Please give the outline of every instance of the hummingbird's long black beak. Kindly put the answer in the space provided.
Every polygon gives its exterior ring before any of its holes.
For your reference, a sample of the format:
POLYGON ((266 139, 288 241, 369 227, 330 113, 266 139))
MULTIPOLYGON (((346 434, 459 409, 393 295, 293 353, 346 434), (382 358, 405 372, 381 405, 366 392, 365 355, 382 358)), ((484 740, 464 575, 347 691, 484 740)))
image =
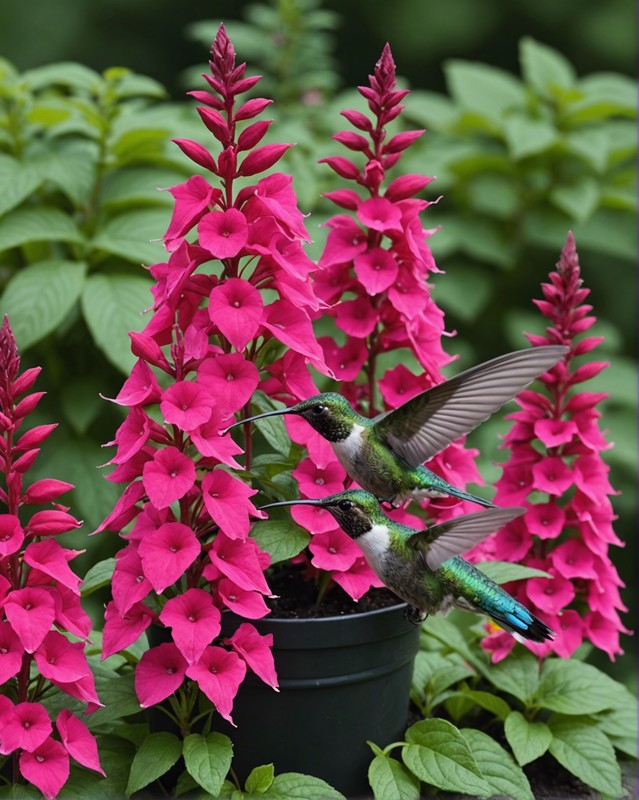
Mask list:
POLYGON ((264 505, 258 508, 262 510, 274 507, 297 505, 302 505, 323 506, 324 501, 320 499, 304 499, 298 498, 298 499, 286 501, 281 501, 264 505))
POLYGON ((282 408, 260 414, 234 422, 223 431, 224 434, 236 426, 242 425, 264 418, 292 413, 292 408, 282 408))

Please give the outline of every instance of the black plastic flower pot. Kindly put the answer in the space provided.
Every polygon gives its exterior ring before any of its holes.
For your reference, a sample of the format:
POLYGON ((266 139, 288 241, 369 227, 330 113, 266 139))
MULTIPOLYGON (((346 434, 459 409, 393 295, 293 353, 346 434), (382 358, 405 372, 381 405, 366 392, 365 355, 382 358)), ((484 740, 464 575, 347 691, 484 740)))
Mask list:
MULTIPOLYGON (((273 762, 277 773, 294 771, 320 777, 351 798, 368 792, 367 769, 373 755, 366 742, 370 740, 381 746, 402 738, 406 726, 413 662, 419 647, 419 630, 404 618, 405 603, 390 607, 351 615, 311 619, 264 619, 253 622, 261 634, 272 633, 274 637, 273 651, 280 688, 279 694, 251 674, 247 676, 235 700, 232 715, 237 728, 233 728, 218 717, 215 727, 229 736, 234 744, 233 768, 242 781, 254 766, 273 762)), ((224 614, 223 633, 228 636, 242 620, 231 614, 224 614)))

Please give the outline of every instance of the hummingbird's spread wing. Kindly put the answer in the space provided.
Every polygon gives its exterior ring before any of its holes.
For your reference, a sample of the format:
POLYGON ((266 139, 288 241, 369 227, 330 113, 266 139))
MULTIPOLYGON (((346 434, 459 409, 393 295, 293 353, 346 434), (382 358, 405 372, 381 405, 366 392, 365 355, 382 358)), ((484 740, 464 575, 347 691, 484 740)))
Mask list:
POLYGON ((428 567, 434 572, 446 561, 466 552, 489 535, 495 532, 508 522, 525 513, 526 509, 517 507, 491 509, 462 516, 413 534, 407 541, 408 545, 422 552, 428 567))
POLYGON ((467 434, 551 367, 567 352, 568 348, 554 345, 535 347, 506 354, 471 368, 444 382, 427 390, 408 401, 396 410, 379 415, 373 419, 374 428, 380 439, 412 466, 416 467, 430 459, 461 435, 467 434))

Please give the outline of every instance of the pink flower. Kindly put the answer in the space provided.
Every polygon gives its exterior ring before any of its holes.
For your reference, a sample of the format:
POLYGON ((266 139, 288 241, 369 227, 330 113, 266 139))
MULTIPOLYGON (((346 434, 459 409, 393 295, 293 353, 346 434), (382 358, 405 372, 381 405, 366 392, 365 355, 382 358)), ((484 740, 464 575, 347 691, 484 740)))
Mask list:
POLYGON ((12 514, 0 514, 0 556, 5 557, 11 555, 19 550, 24 540, 24 532, 20 524, 19 518, 12 514))
POLYGON ((325 364, 322 350, 316 339, 310 320, 306 312, 286 300, 277 300, 266 308, 263 324, 273 335, 277 339, 298 353, 308 358, 311 364, 325 374, 329 372, 325 364))
POLYGON ((346 571, 336 571, 331 573, 332 578, 353 600, 357 601, 372 587, 380 587, 384 585, 380 579, 374 573, 364 558, 360 556, 353 563, 346 571))
POLYGON ((552 495, 560 496, 573 484, 574 478, 573 473, 560 457, 548 457, 536 464, 532 467, 534 488, 552 495))
POLYGON ((531 578, 526 585, 526 593, 535 606, 548 614, 556 615, 575 598, 575 590, 570 580, 556 574, 551 578, 531 578))
POLYGON ((159 401, 161 394, 160 387, 154 374, 146 363, 141 359, 139 359, 121 389, 114 401, 119 404, 128 406, 145 405, 159 401))
POLYGON ((201 246, 209 250, 215 258, 223 259, 237 256, 246 244, 248 236, 248 225, 246 219, 242 213, 236 209, 231 208, 223 212, 214 211, 207 214, 201 219, 198 225, 198 235, 201 246))
POLYGON ((54 602, 49 592, 41 588, 29 588, 11 591, 4 604, 4 610, 9 623, 27 652, 32 653, 37 649, 50 629, 55 617, 54 602))
POLYGON ((56 727, 67 752, 79 763, 88 768, 107 776, 100 764, 96 740, 85 724, 67 709, 63 709, 58 715, 56 722, 56 727))
POLYGON ((34 752, 23 751, 20 756, 20 771, 23 777, 39 789, 47 800, 51 800, 56 797, 68 779, 70 771, 68 754, 63 745, 51 738, 47 738, 34 752))
POLYGON ((336 323, 343 331, 351 336, 358 338, 364 338, 372 333, 376 326, 378 321, 378 314, 366 297, 360 297, 356 299, 344 301, 337 306, 336 317, 336 323))
POLYGON ((242 588, 227 578, 220 578, 218 585, 218 591, 220 599, 225 606, 235 613, 247 619, 259 619, 271 612, 266 604, 261 593, 254 591, 250 591, 242 588))
POLYGON ((120 614, 124 616, 133 605, 146 597, 152 589, 151 584, 144 574, 139 554, 133 546, 127 546, 116 555, 117 560, 112 579, 111 589, 115 605, 120 614))
POLYGON ((73 643, 60 633, 56 631, 49 631, 43 641, 34 653, 34 658, 41 674, 46 678, 65 683, 71 682, 90 674, 90 669, 84 651, 84 645, 80 642, 73 643))
POLYGON ((140 555, 145 576, 150 582, 156 592, 161 593, 170 585, 180 578, 201 552, 200 544, 191 528, 179 522, 170 522, 162 525, 155 531, 144 537, 137 548, 140 555))
POLYGON ((298 481, 300 492, 306 497, 315 499, 327 496, 343 490, 346 473, 338 461, 333 461, 320 469, 311 459, 303 459, 291 474, 298 481))
MULTIPOLYGON (((250 399, 259 383, 259 372, 253 363, 245 358, 241 353, 231 353, 212 356, 203 361, 198 371, 198 382, 206 388, 215 399, 215 404, 222 407, 230 415, 242 408, 250 399)), ((211 410, 209 406, 209 418, 211 410)))
POLYGON ((253 671, 268 685, 278 691, 278 683, 271 649, 273 645, 273 634, 260 635, 253 625, 242 623, 228 641, 234 649, 253 671))
POLYGON ((175 201, 172 217, 165 235, 165 241, 168 249, 173 250, 179 241, 202 217, 213 203, 218 201, 221 196, 220 190, 214 190, 206 180, 199 175, 194 175, 185 182, 172 187, 169 190, 175 201))
POLYGON ((167 388, 163 393, 160 408, 167 423, 176 425, 182 430, 188 432, 207 422, 211 415, 211 407, 213 403, 213 396, 199 384, 189 381, 180 381, 167 388))
POLYGON ((23 647, 20 640, 9 623, 2 621, 0 624, 0 683, 4 684, 18 673, 22 665, 23 647))
POLYGON ((537 504, 528 509, 525 516, 525 523, 529 531, 535 534, 541 539, 553 539, 559 536, 563 530, 565 523, 565 514, 562 508, 553 501, 550 502, 537 504))
POLYGON ((198 662, 189 666, 186 671, 187 676, 196 681, 203 692, 209 698, 223 718, 234 725, 231 715, 234 698, 246 673, 246 664, 236 653, 228 651, 220 647, 208 646, 198 662))
POLYGON ((225 283, 214 288, 210 293, 208 310, 211 319, 234 347, 239 351, 243 351, 248 343, 256 334, 262 321, 264 310, 263 300, 259 293, 251 284, 244 280, 236 278, 230 278, 225 283))
POLYGON ((357 216, 359 220, 364 226, 382 233, 392 232, 401 233, 402 229, 401 222, 401 212, 397 205, 386 198, 373 197, 360 204, 357 210, 357 216))
POLYGON ((81 580, 68 566, 68 562, 85 551, 75 551, 64 548, 56 541, 50 539, 39 542, 34 542, 28 545, 24 552, 24 561, 32 567, 46 574, 75 593, 80 594, 79 587, 81 580))
POLYGON ((381 248, 372 248, 365 253, 361 254, 354 259, 354 270, 360 282, 370 296, 376 295, 390 288, 399 273, 397 263, 391 253, 381 248))
POLYGON ((3 726, 1 736, 2 744, 0 748, 0 753, 6 755, 17 749, 21 749, 32 752, 42 745, 52 731, 52 723, 43 705, 39 703, 21 702, 14 706, 10 716, 3 726))
POLYGON ((202 491, 205 505, 212 519, 216 522, 227 537, 235 539, 244 539, 248 535, 250 524, 248 514, 259 517, 263 516, 248 499, 257 493, 246 484, 232 476, 224 470, 216 469, 206 475, 202 482, 202 491))
POLYGON ((120 613, 113 602, 109 602, 105 611, 105 623, 103 631, 102 654, 100 658, 104 659, 117 652, 125 649, 138 640, 140 636, 149 626, 153 619, 153 613, 147 606, 140 602, 133 604, 124 615, 120 613))
MULTIPOLYGON (((259 557, 260 551, 254 540, 230 539, 222 532, 216 536, 209 554, 211 564, 223 575, 245 590, 256 591, 269 595, 270 591, 264 577, 263 570, 259 557)), ((205 577, 209 577, 205 567, 205 577)))
POLYGON ((361 550, 350 537, 339 528, 323 533, 315 534, 310 541, 309 548, 313 556, 311 563, 316 567, 330 571, 336 570, 341 572, 349 569, 361 554, 361 550))
POLYGON ((145 708, 159 703, 175 692, 183 682, 187 666, 187 663, 174 643, 165 643, 147 650, 142 656, 136 668, 135 675, 135 690, 141 706, 145 708))
POLYGON ((167 601, 159 617, 161 622, 172 629, 172 637, 180 652, 189 664, 198 661, 205 649, 220 632, 220 622, 221 616, 219 610, 214 606, 210 595, 202 589, 192 588, 180 595, 167 601))
POLYGON ((195 467, 191 459, 174 447, 168 447, 157 451, 152 459, 144 464, 142 482, 150 500, 157 509, 165 508, 175 501, 183 497, 194 485, 196 476, 195 467))

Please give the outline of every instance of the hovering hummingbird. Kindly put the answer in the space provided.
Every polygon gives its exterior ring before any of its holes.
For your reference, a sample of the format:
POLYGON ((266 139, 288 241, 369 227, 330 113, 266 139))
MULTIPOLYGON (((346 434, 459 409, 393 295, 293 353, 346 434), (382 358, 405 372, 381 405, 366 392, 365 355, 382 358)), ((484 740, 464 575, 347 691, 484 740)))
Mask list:
POLYGON ((417 395, 395 410, 383 413, 369 419, 356 412, 345 398, 333 392, 319 394, 290 407, 267 412, 237 422, 226 429, 271 416, 289 414, 300 415, 331 444, 337 458, 352 479, 379 499, 393 503, 415 498, 449 495, 488 507, 495 507, 489 501, 458 489, 422 465, 460 436, 470 432, 535 379, 549 369, 569 350, 566 346, 535 347, 506 354, 471 368, 417 395))
POLYGON ((395 522, 383 513, 375 496, 363 490, 346 490, 319 500, 303 499, 265 504, 261 509, 300 504, 318 506, 329 511, 341 527, 360 547, 369 565, 384 584, 409 604, 408 618, 418 624, 430 614, 456 607, 462 610, 486 614, 516 638, 540 642, 554 637, 554 632, 513 597, 460 555, 513 519, 525 513, 525 508, 495 508, 458 517, 424 530, 417 530, 395 522))

